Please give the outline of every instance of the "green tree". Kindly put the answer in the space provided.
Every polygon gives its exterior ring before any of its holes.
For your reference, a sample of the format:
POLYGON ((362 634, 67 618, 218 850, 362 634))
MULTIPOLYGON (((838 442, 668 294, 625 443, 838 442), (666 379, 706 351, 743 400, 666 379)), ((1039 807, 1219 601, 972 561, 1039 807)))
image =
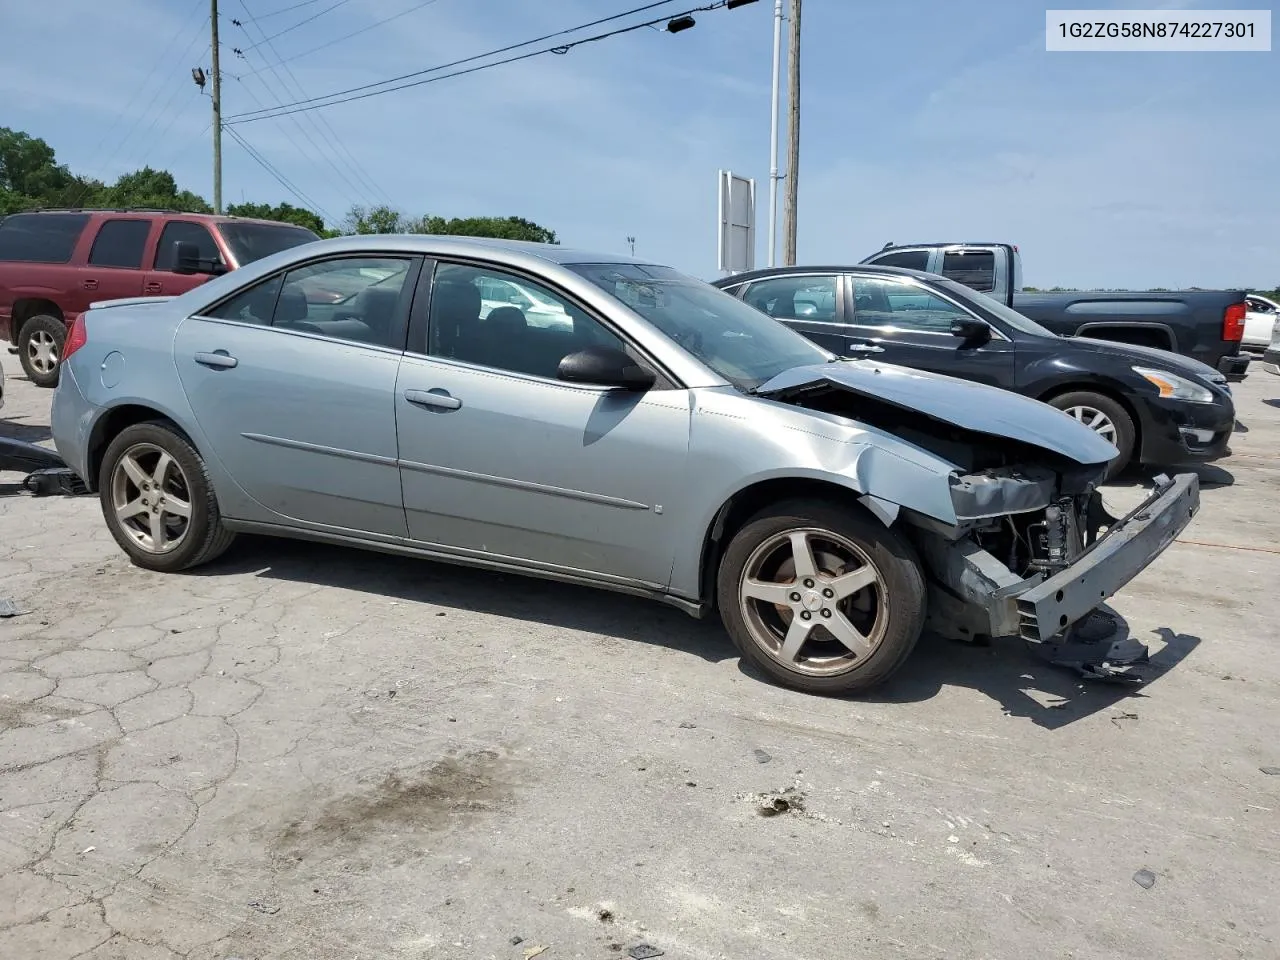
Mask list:
POLYGON ((233 216, 269 220, 290 223, 306 228, 320 235, 328 233, 322 217, 312 211, 284 202, 274 206, 263 203, 250 203, 232 204, 226 208, 227 214, 233 216))
POLYGON ((100 185, 95 181, 86 181, 75 176, 64 166, 57 164, 53 148, 43 140, 6 127, 0 127, 0 215, 38 207, 69 206, 78 205, 100 185))
POLYGON ((490 217, 448 218, 432 215, 427 215, 411 218, 386 205, 369 208, 358 206, 352 207, 339 230, 345 235, 402 233, 486 237, 546 243, 559 243, 555 232, 521 217, 490 217))
POLYGON ((212 213, 212 207, 202 197, 188 190, 179 190, 172 174, 168 171, 156 170, 148 166, 136 171, 121 176, 115 184, 100 191, 99 203, 103 206, 114 207, 136 207, 199 213, 212 213))

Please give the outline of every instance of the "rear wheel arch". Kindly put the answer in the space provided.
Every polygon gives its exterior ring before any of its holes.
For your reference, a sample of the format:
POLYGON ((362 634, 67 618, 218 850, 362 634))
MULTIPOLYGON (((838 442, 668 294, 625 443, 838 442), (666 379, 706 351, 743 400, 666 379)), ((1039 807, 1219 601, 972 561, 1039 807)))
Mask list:
POLYGON ((720 560, 727 545, 741 528, 768 505, 790 500, 811 500, 834 503, 851 511, 873 516, 858 500, 863 494, 851 487, 827 480, 795 476, 773 478, 757 481, 735 492, 718 509, 703 536, 699 573, 700 593, 706 615, 715 615, 717 608, 716 583, 720 560))
POLYGON ((21 326, 32 317, 40 315, 47 315, 55 317, 65 323, 66 319, 64 312, 56 303, 49 299, 36 297, 16 298, 12 308, 11 331, 11 339, 16 343, 21 326))
POLYGON ((143 404, 122 404, 107 411, 95 422, 90 435, 86 465, 88 477, 84 478, 94 489, 104 456, 111 442, 125 429, 139 423, 152 422, 163 425, 175 431, 204 458, 204 453, 197 442, 173 418, 154 408, 143 404))
POLYGON ((1081 337, 1129 344, 1177 352, 1178 348, 1176 336, 1170 328, 1162 324, 1130 324, 1101 322, 1096 324, 1084 324, 1077 329, 1075 335, 1081 337))

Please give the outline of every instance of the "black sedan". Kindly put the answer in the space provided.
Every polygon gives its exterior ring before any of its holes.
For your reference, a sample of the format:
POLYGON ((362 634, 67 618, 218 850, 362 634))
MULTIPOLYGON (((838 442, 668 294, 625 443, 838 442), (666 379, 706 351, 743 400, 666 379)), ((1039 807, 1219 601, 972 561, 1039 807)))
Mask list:
POLYGON ((787 267, 741 273, 715 281, 716 285, 796 329, 815 342, 842 357, 872 356, 882 361, 986 383, 1045 401, 1093 428, 1121 451, 1108 473, 1112 478, 1131 462, 1160 465, 1210 461, 1226 456, 1235 421, 1234 403, 1224 375, 1203 363, 1165 351, 1079 337, 1060 337, 1004 305, 957 282, 936 275, 894 267, 856 266, 852 267, 787 267))

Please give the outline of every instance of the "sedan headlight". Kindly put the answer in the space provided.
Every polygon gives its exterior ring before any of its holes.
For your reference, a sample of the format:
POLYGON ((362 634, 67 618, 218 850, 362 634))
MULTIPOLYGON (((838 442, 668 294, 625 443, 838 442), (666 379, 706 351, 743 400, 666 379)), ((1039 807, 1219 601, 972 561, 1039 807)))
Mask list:
POLYGON ((1131 369, 1157 388, 1161 397, 1200 403, 1213 403, 1215 399, 1214 394, 1207 388, 1188 379, 1160 369, 1135 366, 1131 369))

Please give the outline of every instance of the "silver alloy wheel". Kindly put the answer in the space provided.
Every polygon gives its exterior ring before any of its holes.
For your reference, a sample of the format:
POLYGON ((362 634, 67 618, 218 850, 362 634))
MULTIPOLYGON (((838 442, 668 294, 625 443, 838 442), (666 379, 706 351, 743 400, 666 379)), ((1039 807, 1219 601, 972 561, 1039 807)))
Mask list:
POLYGON ((1107 441, 1115 445, 1117 438, 1117 429, 1113 421, 1103 412, 1095 408, 1079 405, 1065 408, 1065 413, 1092 429, 1107 441))
POLYGON ((50 374, 56 369, 58 362, 58 349, 57 342, 51 334, 43 330, 36 330, 30 336, 28 342, 28 358, 32 368, 42 374, 50 374))
POLYGON ((155 555, 170 553, 183 543, 189 531, 191 519, 190 489, 186 476, 178 462, 166 451, 153 443, 138 443, 128 448, 114 467, 111 482, 111 503, 120 526, 140 549, 155 555))
POLYGON ((739 588, 739 602, 744 621, 755 642, 762 650, 790 670, 814 676, 831 676, 859 667, 880 645, 888 628, 889 610, 885 580, 867 552, 845 537, 817 527, 795 529, 774 535, 756 548, 745 565, 739 588))

